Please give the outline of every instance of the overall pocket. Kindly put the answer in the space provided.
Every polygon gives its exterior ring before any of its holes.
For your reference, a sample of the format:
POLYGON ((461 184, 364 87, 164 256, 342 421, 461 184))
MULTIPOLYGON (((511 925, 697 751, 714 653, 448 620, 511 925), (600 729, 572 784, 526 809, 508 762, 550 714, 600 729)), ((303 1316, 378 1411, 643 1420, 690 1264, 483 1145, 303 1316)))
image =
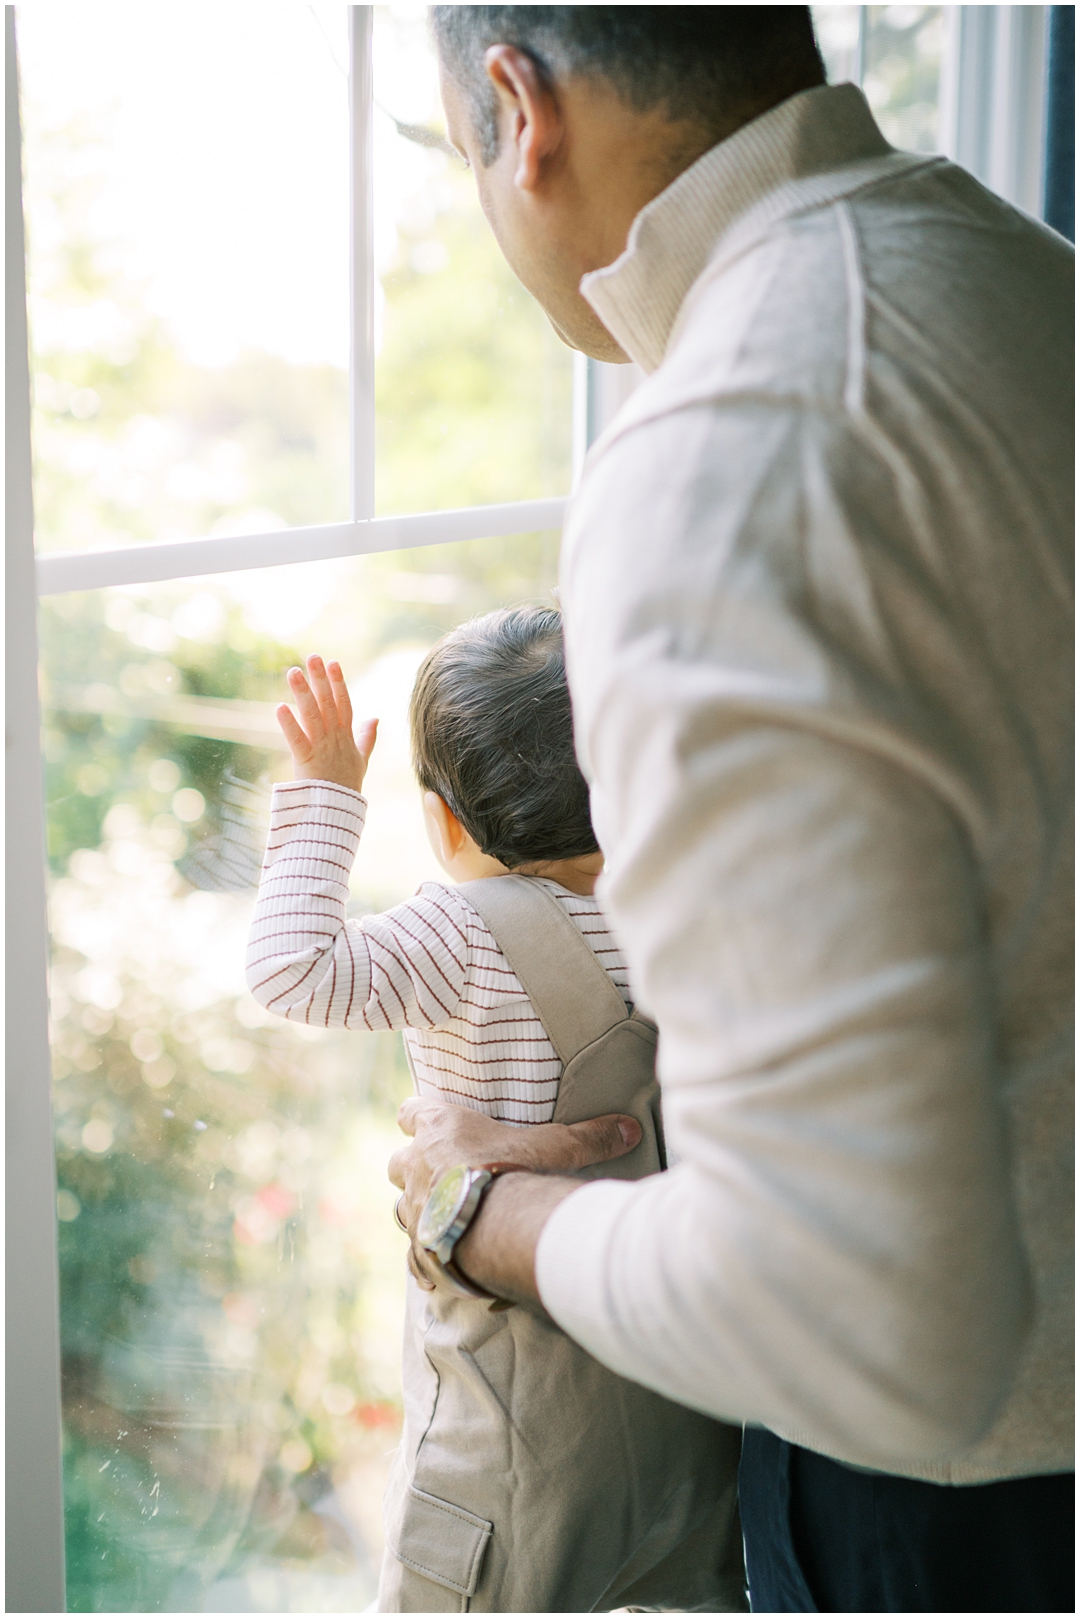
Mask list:
POLYGON ((399 1527, 390 1548, 399 1561, 424 1577, 466 1598, 475 1593, 485 1554, 493 1532, 492 1523, 460 1507, 413 1487, 409 1487, 399 1527))

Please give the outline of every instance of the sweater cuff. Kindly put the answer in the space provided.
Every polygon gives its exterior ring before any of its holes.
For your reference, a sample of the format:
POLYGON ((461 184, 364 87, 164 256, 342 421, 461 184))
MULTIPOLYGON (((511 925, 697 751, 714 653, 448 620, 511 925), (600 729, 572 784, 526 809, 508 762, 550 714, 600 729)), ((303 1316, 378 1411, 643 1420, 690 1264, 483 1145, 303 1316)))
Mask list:
POLYGON ((623 1375, 640 1379, 640 1368, 633 1357, 626 1354, 609 1297, 610 1266, 609 1255, 610 1244, 637 1189, 633 1183, 603 1179, 586 1185, 559 1203, 542 1228, 535 1257, 535 1274, 542 1303, 559 1326, 604 1364, 623 1375))
POLYGON ((345 882, 357 849, 366 818, 366 801, 360 793, 334 783, 312 780, 302 780, 275 784, 272 795, 267 855, 268 866, 287 849, 291 855, 303 854, 307 859, 332 852, 336 864, 344 858, 345 882))
POLYGON ((367 801, 360 792, 331 782, 304 779, 277 783, 272 788, 271 817, 279 817, 287 813, 291 819, 316 819, 325 824, 334 824, 337 817, 351 828, 358 826, 362 829, 366 816, 367 801))

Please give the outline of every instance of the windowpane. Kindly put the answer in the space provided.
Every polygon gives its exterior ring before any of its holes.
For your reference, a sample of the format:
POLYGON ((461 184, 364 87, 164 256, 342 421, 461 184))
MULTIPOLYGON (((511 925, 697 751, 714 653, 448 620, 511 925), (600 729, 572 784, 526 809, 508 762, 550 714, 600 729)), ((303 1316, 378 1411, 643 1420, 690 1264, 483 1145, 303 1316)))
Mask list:
POLYGON ((888 141, 904 150, 931 152, 940 151, 939 118, 940 83, 944 40, 944 8, 927 6, 868 7, 863 86, 870 105, 888 141))
POLYGON ((811 7, 816 37, 824 60, 828 83, 859 82, 860 7, 856 5, 821 5, 811 7))
POLYGON ((427 130, 444 133, 435 66, 423 5, 375 7, 374 42, 374 202, 378 286, 376 310, 376 511, 390 513, 564 494, 570 487, 572 358, 539 309, 506 266, 478 204, 473 178, 458 158, 414 138, 427 130))
POLYGON ((44 550, 73 550, 337 520, 348 516, 348 122, 346 8, 323 0, 234 0, 227 6, 204 0, 113 0, 107 7, 57 0, 47 6, 18 8, 23 97, 38 546, 44 550))
POLYGON ((861 80, 868 102, 888 141, 903 150, 933 152, 940 150, 939 109, 945 30, 944 7, 918 6, 861 7, 840 5, 811 7, 815 28, 830 84, 861 80), (860 15, 863 34, 860 50, 860 15))
POLYGON ((381 1544, 380 1498, 400 1420, 399 1367, 405 1244, 393 1221, 385 1161, 399 1140, 393 1115, 409 1084, 398 1035, 307 1030, 265 1015, 245 993, 242 958, 261 852, 267 781, 288 771, 273 715, 285 668, 314 647, 343 659, 359 713, 378 713, 381 731, 366 789, 371 809, 354 880, 353 907, 361 912, 401 901, 435 870, 408 761, 405 706, 423 650, 456 621, 500 602, 550 598, 558 536, 486 541, 177 584, 50 598, 42 615, 53 954, 51 976, 58 1172, 69 1605, 76 1611, 358 1611, 373 1598, 381 1544))

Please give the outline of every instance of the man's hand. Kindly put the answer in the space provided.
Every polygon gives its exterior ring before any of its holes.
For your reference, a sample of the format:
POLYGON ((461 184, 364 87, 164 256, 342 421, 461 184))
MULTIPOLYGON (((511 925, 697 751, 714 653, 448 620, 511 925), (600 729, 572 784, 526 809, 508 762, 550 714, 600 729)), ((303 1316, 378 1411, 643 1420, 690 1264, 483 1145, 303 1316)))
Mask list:
POLYGON ((362 720, 354 740, 352 706, 339 663, 332 661, 325 667, 321 658, 314 655, 307 658, 307 677, 297 666, 289 670, 286 678, 299 712, 299 723, 286 703, 278 706, 276 715, 290 749, 295 778, 329 781, 360 792, 375 742, 378 720, 362 720))
POLYGON ((413 1142, 394 1153, 388 1166, 389 1179, 406 1193, 399 1211, 411 1230, 436 1181, 451 1168, 461 1165, 476 1166, 494 1162, 512 1162, 533 1173, 567 1173, 625 1155, 641 1141, 641 1126, 630 1116, 608 1115, 572 1125, 548 1124, 523 1128, 500 1122, 466 1107, 412 1097, 406 1100, 398 1111, 398 1126, 413 1142))
MULTIPOLYGON (((555 1205, 581 1186, 578 1180, 553 1177, 623 1156, 638 1144, 642 1130, 634 1118, 611 1114, 572 1125, 551 1124, 518 1128, 460 1106, 410 1097, 399 1110, 398 1126, 414 1140, 393 1154, 388 1170, 390 1180, 404 1191, 399 1213, 412 1234, 434 1183, 449 1169, 462 1164, 477 1166, 493 1162, 514 1162, 527 1172, 503 1176, 488 1193, 483 1208, 454 1253, 456 1263, 470 1279, 499 1296, 522 1302, 538 1302, 534 1273, 535 1248, 543 1225, 555 1205)), ((425 1269, 427 1258, 414 1242, 409 1265, 420 1284, 430 1289, 433 1283, 425 1269)))

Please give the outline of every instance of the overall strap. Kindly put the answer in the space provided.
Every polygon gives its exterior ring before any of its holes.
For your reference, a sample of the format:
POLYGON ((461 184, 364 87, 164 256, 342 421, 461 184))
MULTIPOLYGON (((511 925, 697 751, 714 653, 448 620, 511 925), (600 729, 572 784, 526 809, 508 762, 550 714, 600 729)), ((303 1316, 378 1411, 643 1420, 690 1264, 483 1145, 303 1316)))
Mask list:
POLYGON ((536 879, 510 874, 462 883, 458 890, 481 916, 519 979, 564 1067, 583 1049, 629 1016, 623 997, 557 897, 536 879))

